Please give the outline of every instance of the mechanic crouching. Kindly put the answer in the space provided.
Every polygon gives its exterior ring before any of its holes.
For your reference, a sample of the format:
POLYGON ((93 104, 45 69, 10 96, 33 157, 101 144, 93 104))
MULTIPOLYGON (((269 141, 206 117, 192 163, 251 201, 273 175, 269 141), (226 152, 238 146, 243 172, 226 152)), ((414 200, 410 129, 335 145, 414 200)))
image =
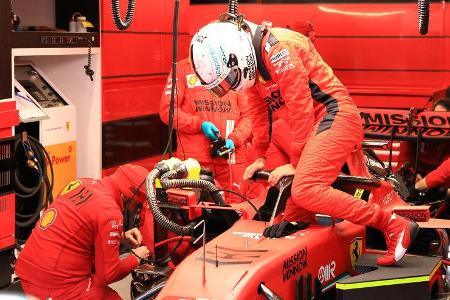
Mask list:
POLYGON ((16 266, 16 274, 21 280, 22 286, 26 294, 42 299, 121 299, 119 295, 107 285, 126 277, 140 262, 139 258, 147 258, 149 254, 147 247, 141 246, 142 236, 138 229, 134 228, 124 234, 122 230, 124 205, 124 199, 134 199, 138 202, 144 202, 146 198, 145 184, 141 185, 149 173, 145 168, 132 165, 119 166, 115 173, 100 180, 88 179, 80 179, 70 182, 62 191, 51 206, 45 211, 20 254, 16 266), (130 255, 123 259, 119 259, 119 247, 122 239, 126 240, 133 249, 136 256, 130 255))
POLYGON ((193 67, 207 88, 217 96, 222 97, 231 90, 247 93, 252 120, 253 145, 256 150, 257 158, 246 170, 244 174, 245 179, 251 178, 255 171, 265 168, 267 151, 270 141, 270 127, 266 103, 282 103, 286 105, 288 113, 287 121, 292 133, 292 141, 290 147, 290 162, 275 169, 268 180, 274 185, 283 176, 294 175, 291 200, 286 204, 285 215, 294 216, 297 212, 297 219, 286 220, 263 230, 266 237, 279 237, 304 227, 288 221, 302 221, 313 218, 316 212, 347 220, 356 224, 372 226, 385 233, 387 245, 387 253, 376 260, 379 265, 388 266, 393 265, 403 257, 418 229, 418 225, 383 209, 377 204, 365 202, 332 187, 343 165, 353 150, 361 146, 363 138, 362 122, 357 109, 347 90, 334 74, 332 70, 323 60, 310 40, 301 34, 286 29, 261 26, 240 19, 234 21, 225 17, 219 22, 213 22, 200 29, 193 38, 191 44, 191 55, 193 67))

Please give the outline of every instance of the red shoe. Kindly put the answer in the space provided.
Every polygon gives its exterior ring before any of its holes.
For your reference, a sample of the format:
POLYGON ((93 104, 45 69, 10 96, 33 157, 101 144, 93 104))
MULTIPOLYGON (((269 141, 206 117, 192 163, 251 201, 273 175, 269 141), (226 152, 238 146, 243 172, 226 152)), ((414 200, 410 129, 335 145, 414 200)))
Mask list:
POLYGON ((387 254, 377 259, 377 264, 381 266, 391 266, 395 264, 402 259, 417 233, 419 228, 417 224, 413 222, 407 220, 393 213, 387 225, 384 229, 385 236, 387 240, 387 254))

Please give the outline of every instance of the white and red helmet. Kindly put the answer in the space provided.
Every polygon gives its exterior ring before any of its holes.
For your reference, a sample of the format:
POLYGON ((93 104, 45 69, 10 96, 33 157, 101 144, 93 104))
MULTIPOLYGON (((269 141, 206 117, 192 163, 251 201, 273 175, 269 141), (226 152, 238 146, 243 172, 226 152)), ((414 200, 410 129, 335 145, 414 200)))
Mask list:
POLYGON ((235 24, 228 22, 218 22, 208 24, 199 30, 194 36, 191 42, 190 51, 190 59, 195 72, 207 90, 211 91, 216 97, 221 97, 231 90, 238 92, 243 91, 251 86, 255 83, 256 71, 257 69, 255 51, 252 42, 251 34, 241 29, 235 24))

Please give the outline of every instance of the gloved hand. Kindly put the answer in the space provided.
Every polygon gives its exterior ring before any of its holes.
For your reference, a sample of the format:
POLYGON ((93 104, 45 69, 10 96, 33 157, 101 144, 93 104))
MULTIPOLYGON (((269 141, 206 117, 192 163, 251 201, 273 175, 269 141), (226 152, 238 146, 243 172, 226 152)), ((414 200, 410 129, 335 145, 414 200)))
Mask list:
POLYGON ((215 140, 218 139, 219 131, 217 127, 211 122, 207 121, 206 121, 202 123, 201 128, 204 134, 207 138, 211 140, 215 140))
POLYGON ((235 147, 233 140, 229 139, 228 138, 225 142, 225 147, 229 149, 234 149, 235 147))
POLYGON ((266 237, 273 238, 278 238, 280 237, 289 235, 299 230, 305 229, 310 225, 307 223, 282 221, 281 223, 270 226, 264 229, 263 235, 266 237))

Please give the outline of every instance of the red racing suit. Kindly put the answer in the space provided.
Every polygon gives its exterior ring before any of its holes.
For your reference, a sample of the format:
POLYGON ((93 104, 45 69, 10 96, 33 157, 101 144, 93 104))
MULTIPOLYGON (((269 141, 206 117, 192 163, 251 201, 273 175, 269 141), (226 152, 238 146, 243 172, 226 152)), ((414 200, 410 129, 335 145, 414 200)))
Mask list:
POLYGON ((137 258, 131 255, 124 259, 119 259, 119 247, 122 234, 122 213, 124 209, 121 195, 117 187, 108 176, 101 180, 83 179, 73 181, 67 185, 52 205, 44 212, 19 256, 16 267, 16 274, 21 280, 25 293, 43 299, 51 298, 55 300, 60 299, 121 299, 118 294, 106 285, 126 277, 139 263, 137 258))
POLYGON ((439 187, 450 187, 450 158, 448 158, 435 170, 431 172, 425 177, 425 181, 427 186, 429 189, 439 187))
POLYGON ((290 147, 290 161, 296 169, 292 190, 292 200, 286 204, 285 219, 293 219, 310 222, 314 219, 312 212, 317 212, 348 220, 354 223, 374 226, 378 228, 386 224, 391 214, 384 211, 377 205, 358 200, 350 195, 331 187, 346 160, 352 151, 362 143, 363 132, 359 113, 347 90, 334 74, 332 70, 322 59, 308 38, 298 33, 286 29, 274 28, 264 34, 260 49, 254 49, 260 52, 262 60, 271 78, 268 82, 258 72, 255 86, 248 90, 249 104, 253 120, 254 147, 258 157, 265 157, 269 144, 269 133, 268 110, 273 113, 286 106, 288 116, 283 116, 291 128, 292 140, 290 147), (300 213, 298 207, 302 207, 308 213, 300 213))
MULTIPOLYGON (((198 160, 202 166, 210 168, 218 181, 223 188, 233 189, 239 192, 241 187, 243 173, 245 169, 245 142, 249 137, 251 129, 251 118, 248 111, 247 97, 243 94, 231 93, 221 98, 216 98, 203 87, 192 69, 189 60, 185 59, 177 63, 177 79, 174 118, 174 127, 177 131, 177 155, 180 159, 193 158, 198 160), (221 158, 210 158, 210 140, 202 133, 201 126, 204 121, 209 121, 215 124, 219 130, 222 138, 228 138, 234 141, 236 150, 235 155, 230 167, 227 161, 221 158)), ((172 82, 170 74, 160 104, 160 117, 164 123, 168 124, 172 82)), ((233 202, 240 201, 240 198, 232 197, 233 202)))

